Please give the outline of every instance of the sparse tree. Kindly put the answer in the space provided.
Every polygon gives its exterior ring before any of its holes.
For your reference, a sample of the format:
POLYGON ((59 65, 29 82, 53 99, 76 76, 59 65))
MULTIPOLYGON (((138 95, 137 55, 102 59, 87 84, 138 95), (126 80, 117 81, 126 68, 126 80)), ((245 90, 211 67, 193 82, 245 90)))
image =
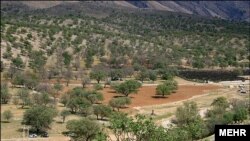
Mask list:
POLYGON ((18 90, 17 94, 19 97, 21 101, 22 108, 25 108, 23 107, 31 104, 30 93, 29 95, 29 90, 25 88, 20 88, 22 89, 18 90))
POLYGON ((12 103, 13 101, 14 106, 15 104, 17 108, 18 105, 19 103, 19 98, 18 97, 14 97, 12 103))
POLYGON ((81 81, 82 87, 85 88, 87 84, 88 85, 91 81, 90 78, 87 76, 83 76, 82 80, 81 81))
POLYGON ((62 110, 60 114, 62 117, 62 121, 64 124, 66 117, 70 115, 70 112, 67 110, 62 110))
POLYGON ((71 67, 67 67, 67 69, 64 75, 66 80, 66 85, 67 87, 69 83, 71 78, 72 78, 72 72, 71 67))
POLYGON ((11 97, 11 95, 10 95, 7 83, 1 83, 1 103, 3 104, 7 104, 9 101, 11 97))

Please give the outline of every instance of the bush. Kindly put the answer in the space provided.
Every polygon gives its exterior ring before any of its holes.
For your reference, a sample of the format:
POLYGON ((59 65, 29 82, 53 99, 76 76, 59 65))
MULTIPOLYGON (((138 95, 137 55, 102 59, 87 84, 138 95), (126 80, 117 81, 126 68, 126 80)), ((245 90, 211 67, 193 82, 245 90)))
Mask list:
POLYGON ((234 121, 239 122, 241 122, 247 119, 248 115, 248 111, 247 108, 243 107, 237 107, 234 111, 234 121))
POLYGON ((224 109, 226 109, 228 106, 229 108, 229 104, 225 97, 219 97, 215 99, 214 100, 211 105, 213 106, 220 107, 224 109))
POLYGON ((104 87, 100 84, 96 84, 95 86, 94 84, 94 89, 97 90, 102 90, 103 88, 104 87))
POLYGON ((9 122, 12 117, 13 117, 13 113, 9 110, 7 110, 3 112, 3 119, 4 119, 9 122))
POLYGON ((176 112, 175 116, 176 114, 176 120, 177 124, 182 125, 188 124, 191 123, 200 118, 200 116, 198 110, 197 104, 194 102, 184 102, 184 105, 180 107, 177 108, 176 112))

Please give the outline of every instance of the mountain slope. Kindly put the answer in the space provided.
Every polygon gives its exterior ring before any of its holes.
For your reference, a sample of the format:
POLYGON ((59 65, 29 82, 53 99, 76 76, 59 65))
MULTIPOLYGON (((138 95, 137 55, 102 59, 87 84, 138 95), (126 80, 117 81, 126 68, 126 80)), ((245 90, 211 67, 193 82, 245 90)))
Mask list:
POLYGON ((99 6, 104 6, 132 8, 142 9, 161 10, 165 11, 178 12, 182 13, 199 15, 209 17, 218 17, 224 19, 235 20, 250 21, 250 2, 248 1, 90 1, 86 2, 72 1, 27 1, 13 2, 15 1, 7 2, 2 2, 1 0, 1 3, 17 3, 21 3, 32 8, 38 9, 39 8, 41 9, 48 8, 64 4, 70 4, 74 3, 82 5, 86 5, 90 3, 95 4, 99 6))

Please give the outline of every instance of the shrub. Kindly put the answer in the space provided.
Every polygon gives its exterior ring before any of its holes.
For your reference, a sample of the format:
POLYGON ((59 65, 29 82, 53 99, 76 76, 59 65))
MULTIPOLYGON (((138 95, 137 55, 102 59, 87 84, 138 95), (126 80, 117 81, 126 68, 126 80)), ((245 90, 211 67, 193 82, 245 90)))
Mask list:
POLYGON ((3 112, 3 118, 7 121, 9 122, 12 117, 13 117, 13 113, 9 110, 7 110, 3 112))

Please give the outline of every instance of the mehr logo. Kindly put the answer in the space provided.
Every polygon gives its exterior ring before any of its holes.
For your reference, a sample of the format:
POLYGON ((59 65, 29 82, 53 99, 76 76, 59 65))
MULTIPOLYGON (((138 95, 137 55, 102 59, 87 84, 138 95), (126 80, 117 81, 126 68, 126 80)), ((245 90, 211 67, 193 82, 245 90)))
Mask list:
POLYGON ((233 140, 245 141, 249 141, 250 135, 250 125, 215 125, 215 141, 233 140))
POLYGON ((219 136, 246 136, 246 130, 244 129, 219 129, 219 136))

